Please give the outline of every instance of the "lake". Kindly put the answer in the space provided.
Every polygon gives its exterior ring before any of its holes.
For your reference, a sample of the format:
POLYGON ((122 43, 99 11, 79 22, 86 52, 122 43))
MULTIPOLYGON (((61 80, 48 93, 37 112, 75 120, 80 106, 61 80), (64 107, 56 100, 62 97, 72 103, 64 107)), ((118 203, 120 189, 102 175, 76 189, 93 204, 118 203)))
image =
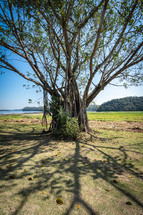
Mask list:
POLYGON ((1 115, 6 114, 21 114, 34 113, 43 113, 40 111, 30 111, 16 110, 0 110, 0 115, 3 114, 1 115))

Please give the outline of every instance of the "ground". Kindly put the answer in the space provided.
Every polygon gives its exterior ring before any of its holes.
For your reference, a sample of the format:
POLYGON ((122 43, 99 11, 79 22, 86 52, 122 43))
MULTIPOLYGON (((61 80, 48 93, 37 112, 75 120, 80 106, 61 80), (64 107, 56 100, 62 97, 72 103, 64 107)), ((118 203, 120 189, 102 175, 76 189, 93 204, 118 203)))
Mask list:
MULTIPOLYGON (((95 121, 96 120, 92 121, 90 120, 89 122, 89 126, 92 128, 111 130, 127 131, 130 132, 138 132, 143 133, 143 122, 141 121, 142 122, 130 121, 129 122, 127 121, 95 121)), ((0 123, 14 123, 31 124, 39 124, 41 123, 41 119, 25 118, 21 119, 0 119, 0 123)), ((50 121, 47 122, 50 124, 50 121)))
POLYGON ((134 122, 130 121, 132 122, 120 121, 116 122, 116 121, 111 122, 109 121, 90 121, 89 125, 90 125, 91 128, 103 129, 108 130, 122 131, 133 132, 138 132, 143 133, 143 122, 134 122))
POLYGON ((0 117, 0 163, 1 167, 0 172, 0 215, 15 215, 19 214, 32 215, 41 215, 45 214, 56 215, 86 215, 90 214, 99 215, 143 215, 143 193, 142 189, 143 169, 143 120, 133 120, 128 116, 126 121, 119 121, 115 120, 109 121, 101 119, 96 120, 92 119, 89 123, 93 129, 93 133, 87 134, 81 133, 77 141, 71 141, 59 140, 48 134, 43 133, 40 116, 33 117, 29 115, 28 118, 25 116, 13 117, 9 116, 5 117, 0 117), (57 204, 57 198, 63 199, 63 205, 57 204))

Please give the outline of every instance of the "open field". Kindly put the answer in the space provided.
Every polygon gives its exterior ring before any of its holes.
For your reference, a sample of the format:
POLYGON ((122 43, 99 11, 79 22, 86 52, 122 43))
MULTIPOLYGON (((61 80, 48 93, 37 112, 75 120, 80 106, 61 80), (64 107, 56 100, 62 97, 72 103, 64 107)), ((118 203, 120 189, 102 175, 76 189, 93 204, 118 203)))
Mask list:
POLYGON ((92 112, 88 113, 88 119, 90 120, 94 120, 109 121, 143 121, 143 112, 92 112))
POLYGON ((48 134, 42 133, 43 129, 41 125, 41 115, 14 115, 0 116, 0 163, 1 167, 0 172, 0 214, 3 215, 60 215, 86 215, 90 214, 99 215, 143 215, 143 126, 143 112, 128 113, 122 112, 118 113, 88 113, 90 127, 95 131, 90 134, 82 134, 77 141, 70 141, 58 140, 48 134), (57 198, 64 200, 62 206, 56 202, 57 198))

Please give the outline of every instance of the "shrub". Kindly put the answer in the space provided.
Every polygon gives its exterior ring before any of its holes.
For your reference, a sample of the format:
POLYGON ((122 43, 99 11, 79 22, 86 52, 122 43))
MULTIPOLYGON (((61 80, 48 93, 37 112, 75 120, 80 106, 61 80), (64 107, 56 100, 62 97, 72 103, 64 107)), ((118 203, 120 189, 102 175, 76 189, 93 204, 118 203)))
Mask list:
POLYGON ((75 118, 72 118, 68 116, 66 122, 66 123, 63 128, 63 135, 68 138, 76 139, 79 133, 79 127, 77 118, 73 117, 75 118))
POLYGON ((65 138, 76 139, 78 137, 79 131, 79 127, 77 118, 73 117, 74 118, 70 117, 70 114, 64 111, 62 107, 60 107, 58 117, 58 126, 56 130, 55 131, 56 134, 65 138))

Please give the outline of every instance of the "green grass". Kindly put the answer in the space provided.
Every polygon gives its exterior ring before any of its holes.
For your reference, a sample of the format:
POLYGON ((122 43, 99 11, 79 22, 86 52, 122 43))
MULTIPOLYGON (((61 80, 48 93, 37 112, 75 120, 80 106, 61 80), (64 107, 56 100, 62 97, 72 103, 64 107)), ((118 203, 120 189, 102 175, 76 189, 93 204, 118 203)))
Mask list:
POLYGON ((143 112, 93 112, 95 113, 89 112, 88 115, 88 119, 90 120, 94 120, 109 121, 143 121, 143 112))
MULTIPOLYGON (((143 121, 143 112, 88 112, 87 115, 89 120, 93 120, 110 121, 143 121)), ((26 119, 30 118, 35 119, 42 119, 42 114, 14 114, 12 115, 0 115, 0 120, 15 119, 26 119)), ((49 115, 47 119, 51 120, 51 118, 49 115)))
MULTIPOLYGON (((142 182, 143 160, 143 133, 110 130, 94 128, 95 133, 91 135, 82 133, 78 141, 66 141, 56 139, 48 134, 42 134, 43 126, 40 124, 13 123, 12 121, 0 123, 0 163, 1 167, 0 172, 0 214, 5 215, 13 214, 18 215, 28 215, 26 214, 41 215, 49 214, 56 215, 87 215, 91 214, 106 215, 123 215, 142 214, 143 198, 142 182), (58 205, 56 201, 58 197, 63 199, 63 205, 58 205), (33 180, 27 180, 33 176, 33 180), (127 205, 126 202, 130 202, 131 205, 127 205), (13 175, 14 179, 9 178, 13 175)), ((131 113, 125 115, 129 119, 133 119, 131 113)), ((102 113, 98 113, 102 119, 106 116, 102 113)), ((19 115, 17 119, 22 119, 23 115, 19 115)), ((117 120, 119 115, 113 116, 117 120)), ((97 117, 96 113, 91 116, 97 117)))
MULTIPOLYGON (((42 119, 42 114, 10 114, 8 115, 0 115, 0 120, 15 119, 30 119, 28 118, 33 119, 42 119)), ((51 117, 49 116, 46 118, 51 119, 51 117)))

